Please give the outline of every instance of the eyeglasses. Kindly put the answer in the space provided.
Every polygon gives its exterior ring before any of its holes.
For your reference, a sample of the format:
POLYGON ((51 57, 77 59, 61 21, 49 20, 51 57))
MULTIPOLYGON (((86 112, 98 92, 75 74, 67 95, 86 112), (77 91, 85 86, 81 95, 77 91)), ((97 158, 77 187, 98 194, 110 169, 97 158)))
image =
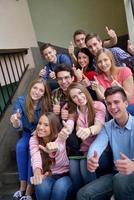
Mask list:
POLYGON ((66 76, 64 77, 57 77, 57 81, 60 82, 62 82, 64 80, 68 80, 72 77, 70 76, 66 76))

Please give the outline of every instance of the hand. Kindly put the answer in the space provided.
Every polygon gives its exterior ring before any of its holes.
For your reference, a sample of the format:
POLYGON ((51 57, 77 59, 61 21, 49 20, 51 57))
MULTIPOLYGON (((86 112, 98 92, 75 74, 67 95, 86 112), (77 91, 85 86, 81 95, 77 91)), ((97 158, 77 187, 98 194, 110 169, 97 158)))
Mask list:
POLYGON ((83 85, 86 87, 91 86, 91 82, 83 73, 82 76, 83 78, 81 84, 82 82, 82 86, 83 85))
POLYGON ((49 154, 53 153, 58 151, 58 143, 56 142, 50 142, 46 144, 46 147, 45 147, 41 145, 39 145, 39 148, 45 152, 49 154))
POLYGON ((60 109, 61 109, 60 103, 57 98, 58 97, 55 97, 53 107, 53 112, 57 115, 61 114, 60 113, 60 109))
POLYGON ((112 81, 111 86, 117 86, 122 87, 120 83, 116 80, 115 80, 113 76, 111 76, 112 81))
POLYGON ((39 73, 39 77, 44 77, 46 73, 46 65, 43 70, 42 68, 39 73))
POLYGON ((119 160, 115 161, 115 164, 116 168, 119 172, 120 173, 126 175, 128 175, 132 173, 133 171, 134 173, 134 162, 128 158, 125 154, 122 153, 120 154, 121 158, 119 160))
POLYGON ((62 107, 61 112, 61 119, 63 120, 67 120, 68 118, 68 111, 67 107, 68 109, 68 104, 67 103, 62 107))
POLYGON ((93 80, 91 86, 92 90, 94 90, 95 91, 99 89, 99 82, 96 76, 94 76, 94 82, 93 80))
POLYGON ((66 140, 72 132, 72 130, 67 123, 63 120, 62 123, 63 123, 63 127, 58 135, 58 137, 60 137, 63 141, 67 141, 66 140))
POLYGON ((49 174, 47 171, 44 175, 43 175, 41 171, 41 169, 37 168, 36 168, 34 172, 34 177, 33 175, 30 179, 31 184, 36 185, 41 184, 43 179, 47 177, 49 174))
POLYGON ((21 123, 20 119, 21 115, 20 114, 19 109, 17 109, 16 113, 12 115, 11 114, 10 120, 14 128, 19 128, 21 123))
POLYGON ((56 76, 54 71, 50 70, 48 71, 50 72, 49 75, 51 79, 56 79, 56 76))
POLYGON ((96 168, 97 169, 99 165, 99 160, 98 155, 96 151, 94 151, 94 155, 89 159, 87 161, 87 169, 91 172, 95 172, 96 168))
POLYGON ((127 49, 130 54, 134 56, 134 45, 129 41, 131 40, 128 40, 127 45, 127 49))
POLYGON ((79 127, 76 133, 77 136, 83 140, 87 139, 90 135, 91 133, 89 128, 85 128, 79 127))
POLYGON ((68 48, 68 51, 70 55, 73 55, 74 53, 74 46, 72 42, 70 42, 70 44, 68 48))
POLYGON ((106 28, 107 33, 109 37, 113 39, 116 38, 117 38, 117 36, 114 30, 113 29, 109 29, 106 25, 105 29, 106 28))
POLYGON ((79 69, 77 69, 77 68, 73 66, 73 70, 78 82, 80 82, 82 79, 83 71, 79 69))

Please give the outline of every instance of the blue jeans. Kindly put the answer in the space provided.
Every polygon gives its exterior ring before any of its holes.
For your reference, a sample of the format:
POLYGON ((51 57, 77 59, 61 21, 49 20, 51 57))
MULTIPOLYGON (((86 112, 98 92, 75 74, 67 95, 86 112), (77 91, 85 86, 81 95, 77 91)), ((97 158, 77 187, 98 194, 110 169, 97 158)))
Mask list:
POLYGON ((133 173, 129 175, 122 175, 118 173, 116 174, 110 174, 103 176, 102 176, 94 181, 86 185, 82 188, 81 188, 77 194, 77 200, 109 200, 113 193, 114 195, 115 200, 134 200, 134 173, 133 173))
POLYGON ((87 160, 85 159, 70 159, 70 176, 72 180, 75 191, 76 192, 84 185, 94 180, 95 180, 96 176, 95 177, 95 173, 90 173, 87 169, 87 160))
POLYGON ((72 184, 72 182, 69 176, 62 176, 62 177, 57 175, 57 176, 48 177, 43 180, 42 184, 35 186, 35 192, 37 200, 67 200, 71 195, 73 189, 72 184))
POLYGON ((32 175, 31 159, 30 157, 29 146, 30 134, 28 133, 23 133, 21 139, 17 142, 16 149, 16 154, 17 164, 19 176, 20 181, 23 180, 29 183, 30 185, 30 178, 32 175))
POLYGON ((90 173, 87 169, 87 160, 85 159, 75 160, 71 160, 70 158, 70 176, 72 180, 74 187, 76 193, 80 188, 81 187, 90 182, 96 179, 96 177, 98 177, 105 174, 110 173, 112 170, 113 160, 111 152, 107 151, 104 151, 99 160, 99 167, 96 172, 97 173, 90 173))

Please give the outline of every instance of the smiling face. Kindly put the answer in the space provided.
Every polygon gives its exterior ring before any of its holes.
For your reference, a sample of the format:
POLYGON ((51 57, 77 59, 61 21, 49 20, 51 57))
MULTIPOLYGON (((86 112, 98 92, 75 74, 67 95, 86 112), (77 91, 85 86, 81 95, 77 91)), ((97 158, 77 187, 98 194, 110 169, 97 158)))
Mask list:
POLYGON ((83 68, 88 66, 89 62, 89 57, 85 54, 81 52, 79 52, 78 55, 78 61, 79 65, 83 68))
POLYGON ((86 105, 87 103, 87 99, 85 95, 80 89, 74 88, 70 90, 70 96, 72 100, 77 106, 81 107, 86 105))
POLYGON ((49 62, 50 62, 54 63, 56 60, 56 50, 55 49, 51 47, 47 47, 47 48, 43 50, 43 55, 45 59, 49 62))
POLYGON ((127 101, 123 99, 122 95, 118 92, 118 93, 113 94, 106 97, 106 102, 107 108, 109 112, 112 116, 113 118, 117 120, 118 121, 116 122, 121 121, 125 118, 127 118, 128 115, 126 109, 128 105, 128 102, 127 101))
POLYGON ((43 83, 37 83, 33 85, 30 91, 30 95, 32 100, 36 102, 38 102, 44 94, 45 93, 45 89, 43 83))
POLYGON ((92 53, 95 57, 97 53, 102 47, 102 41, 97 39, 98 38, 94 37, 93 38, 87 41, 86 43, 87 47, 91 53, 91 55, 92 53))
POLYGON ((40 117, 40 118, 36 129, 38 137, 40 137, 44 139, 45 139, 49 136, 50 136, 51 133, 49 121, 47 116, 43 115, 40 117))
POLYGON ((97 59, 97 66, 100 70, 101 71, 105 73, 111 72, 110 71, 112 64, 112 62, 108 55, 107 54, 102 52, 102 54, 101 52, 97 59))
POLYGON ((77 34, 76 36, 75 34, 74 42, 77 48, 81 49, 82 48, 86 47, 85 41, 86 35, 84 34, 77 34))
POLYGON ((68 88, 73 81, 74 79, 74 77, 71 77, 71 76, 70 72, 66 71, 61 71, 57 73, 57 80, 60 87, 63 91, 67 91, 68 88))

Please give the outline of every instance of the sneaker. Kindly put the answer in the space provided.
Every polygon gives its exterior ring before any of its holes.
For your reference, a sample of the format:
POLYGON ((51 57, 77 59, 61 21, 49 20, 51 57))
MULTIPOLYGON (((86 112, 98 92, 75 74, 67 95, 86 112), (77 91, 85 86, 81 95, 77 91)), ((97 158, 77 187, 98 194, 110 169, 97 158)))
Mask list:
POLYGON ((23 195, 25 196, 22 196, 20 200, 32 200, 32 197, 28 195, 23 195))
POLYGON ((15 192, 13 196, 13 200, 19 200, 24 196, 25 192, 23 191, 18 190, 18 191, 15 192))

